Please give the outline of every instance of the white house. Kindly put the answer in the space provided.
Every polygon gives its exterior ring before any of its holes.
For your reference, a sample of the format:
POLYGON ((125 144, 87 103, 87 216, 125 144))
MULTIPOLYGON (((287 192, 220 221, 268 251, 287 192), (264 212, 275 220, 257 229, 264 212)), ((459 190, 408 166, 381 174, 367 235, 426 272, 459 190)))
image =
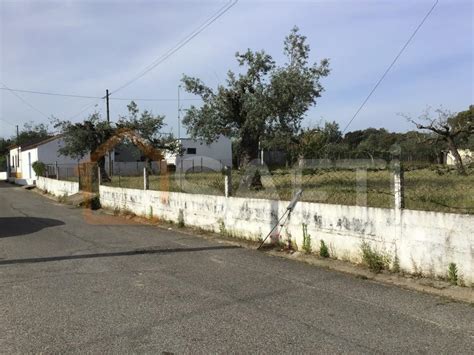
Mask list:
MULTIPOLYGON (((72 174, 79 161, 66 156, 60 155, 58 151, 64 144, 61 136, 54 136, 38 142, 11 147, 8 154, 9 180, 21 185, 25 185, 34 184, 37 177, 32 167, 33 162, 40 161, 48 165, 56 165, 71 170, 66 170, 72 174)), ((84 160, 89 158, 87 155, 84 160)))
POLYGON ((165 153, 165 159, 168 164, 175 165, 177 170, 189 171, 190 170, 198 171, 205 170, 219 170, 226 166, 232 166, 232 143, 230 139, 221 135, 219 138, 210 144, 208 144, 203 140, 199 139, 181 138, 178 140, 182 148, 182 154, 172 153, 165 153))
MULTIPOLYGON (((473 162, 474 162, 474 155, 472 151, 468 149, 459 149, 458 152, 460 156, 463 163, 465 164, 469 164, 473 162)), ((449 165, 455 165, 456 161, 456 160, 452 153, 449 150, 446 155, 446 164, 449 165)))

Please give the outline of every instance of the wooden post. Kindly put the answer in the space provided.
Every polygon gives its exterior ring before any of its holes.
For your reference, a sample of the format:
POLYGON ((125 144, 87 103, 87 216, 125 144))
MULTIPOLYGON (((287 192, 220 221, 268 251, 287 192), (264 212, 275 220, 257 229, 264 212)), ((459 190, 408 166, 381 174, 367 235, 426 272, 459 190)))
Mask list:
POLYGON ((97 165, 98 173, 98 184, 100 188, 101 182, 101 172, 100 165, 97 165))
POLYGON ((59 180, 59 169, 57 161, 55 163, 55 167, 56 179, 59 180))

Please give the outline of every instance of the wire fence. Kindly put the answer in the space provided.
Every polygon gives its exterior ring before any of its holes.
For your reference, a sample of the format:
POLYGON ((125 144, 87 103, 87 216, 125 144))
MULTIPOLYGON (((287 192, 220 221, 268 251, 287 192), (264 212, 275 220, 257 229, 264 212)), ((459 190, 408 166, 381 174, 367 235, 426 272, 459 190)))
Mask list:
POLYGON ((47 177, 60 180, 79 182, 79 164, 46 164, 45 169, 44 176, 47 177))
MULTIPOLYGON (((252 165, 245 169, 226 170, 222 163, 216 162, 214 166, 198 165, 184 161, 176 166, 161 162, 115 163, 102 179, 102 185, 126 188, 143 189, 211 195, 229 195, 237 197, 279 200, 290 200, 299 189, 303 190, 301 200, 309 202, 387 208, 394 208, 394 165, 389 162, 377 162, 349 164, 345 162, 333 162, 322 164, 311 164, 291 169, 278 169, 270 170, 266 166, 252 165)), ((467 168, 465 175, 459 173, 455 168, 444 165, 426 165, 420 166, 409 165, 401 167, 404 208, 418 210, 474 214, 474 167, 467 168)), ((47 165, 45 176, 64 180, 77 181, 82 170, 71 164, 47 165)))

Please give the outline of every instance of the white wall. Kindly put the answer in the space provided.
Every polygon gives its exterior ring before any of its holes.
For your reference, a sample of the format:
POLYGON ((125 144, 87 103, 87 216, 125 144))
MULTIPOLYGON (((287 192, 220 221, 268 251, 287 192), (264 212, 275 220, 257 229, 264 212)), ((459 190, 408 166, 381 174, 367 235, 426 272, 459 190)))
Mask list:
MULTIPOLYGON (((21 171, 21 167, 18 166, 17 161, 17 157, 19 153, 19 149, 18 148, 14 148, 9 151, 9 160, 10 164, 12 167, 11 173, 20 173, 21 171)), ((21 166, 21 161, 20 164, 21 166)))
POLYGON ((232 166, 232 144, 230 139, 221 135, 216 141, 208 145, 202 140, 187 139, 183 138, 180 142, 185 152, 182 157, 171 154, 165 154, 165 158, 169 164, 175 164, 177 168, 181 165, 180 161, 183 160, 184 170, 187 167, 191 168, 194 160, 194 167, 200 166, 203 161, 203 165, 209 169, 216 170, 220 170, 224 165, 232 166), (187 154, 186 152, 187 148, 196 148, 196 154, 187 154))
MULTIPOLYGON (((461 150, 463 149, 457 151, 460 154, 463 164, 469 164, 474 161, 474 154, 468 149, 461 150)), ((456 160, 454 156, 451 152, 448 152, 446 156, 446 164, 449 165, 454 165, 456 164, 456 160)))
POLYGON ((4 181, 8 179, 7 172, 0 172, 0 181, 4 181))
MULTIPOLYGON (((46 164, 55 164, 56 161, 59 164, 70 164, 71 166, 78 163, 78 160, 67 156, 60 155, 58 151, 61 147, 65 146, 62 138, 58 137, 58 138, 54 140, 41 145, 37 147, 38 151, 38 160, 39 160, 46 164)), ((89 153, 79 161, 89 161, 89 153)))
POLYGON ((37 188, 44 191, 56 196, 62 196, 66 195, 67 196, 75 194, 79 192, 79 183, 75 182, 59 180, 42 177, 38 177, 36 184, 37 188))
POLYGON ((26 180, 29 184, 30 183, 37 178, 32 166, 33 163, 38 160, 38 148, 36 147, 28 150, 22 151, 21 152, 21 164, 22 180, 26 180), (30 159, 29 161, 29 157, 30 155, 30 159))
MULTIPOLYGON (((473 256, 474 216, 418 211, 388 209, 300 202, 292 213, 282 234, 285 241, 289 234, 301 249, 303 239, 302 232, 302 223, 307 224, 314 250, 318 250, 321 238, 328 245, 332 256, 342 259, 357 262, 361 260, 360 245, 365 240, 379 251, 393 257, 398 256, 401 269, 410 272, 420 272, 432 276, 446 276, 449 263, 455 262, 467 285, 474 283, 473 256)), ((278 218, 285 212, 288 202, 259 199, 254 199, 154 191, 148 191, 100 186, 100 197, 102 206, 115 209, 129 210, 139 215, 148 216, 152 213, 154 217, 177 222, 182 212, 185 224, 217 232, 222 231, 236 236, 255 239, 264 238, 278 218)))

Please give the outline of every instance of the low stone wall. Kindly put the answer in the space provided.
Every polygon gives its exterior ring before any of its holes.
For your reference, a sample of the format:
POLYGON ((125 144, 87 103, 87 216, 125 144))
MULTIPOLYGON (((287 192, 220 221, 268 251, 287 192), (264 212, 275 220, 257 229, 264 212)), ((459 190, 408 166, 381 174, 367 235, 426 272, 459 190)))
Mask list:
POLYGON ((67 196, 75 194, 79 192, 79 183, 75 182, 60 180, 52 179, 43 177, 39 177, 36 181, 36 186, 40 189, 58 197, 66 195, 67 196))
MULTIPOLYGON (((320 239, 325 241, 332 257, 355 262, 361 262, 361 244, 366 241, 376 251, 389 257, 392 265, 396 259, 401 270, 411 273, 420 273, 434 277, 446 277, 449 263, 456 263, 460 274, 467 285, 474 283, 473 270, 473 256, 474 216, 420 211, 391 209, 299 202, 291 214, 280 235, 272 235, 273 240, 279 238, 284 242, 290 237, 301 250, 303 243, 303 230, 302 225, 306 223, 313 251, 319 251, 320 239)), ((239 237, 260 240, 266 236, 278 219, 286 210, 288 202, 259 199, 242 198, 129 189, 100 186, 100 199, 103 207, 130 211, 138 215, 155 217, 176 222, 182 221, 187 225, 239 237)))

